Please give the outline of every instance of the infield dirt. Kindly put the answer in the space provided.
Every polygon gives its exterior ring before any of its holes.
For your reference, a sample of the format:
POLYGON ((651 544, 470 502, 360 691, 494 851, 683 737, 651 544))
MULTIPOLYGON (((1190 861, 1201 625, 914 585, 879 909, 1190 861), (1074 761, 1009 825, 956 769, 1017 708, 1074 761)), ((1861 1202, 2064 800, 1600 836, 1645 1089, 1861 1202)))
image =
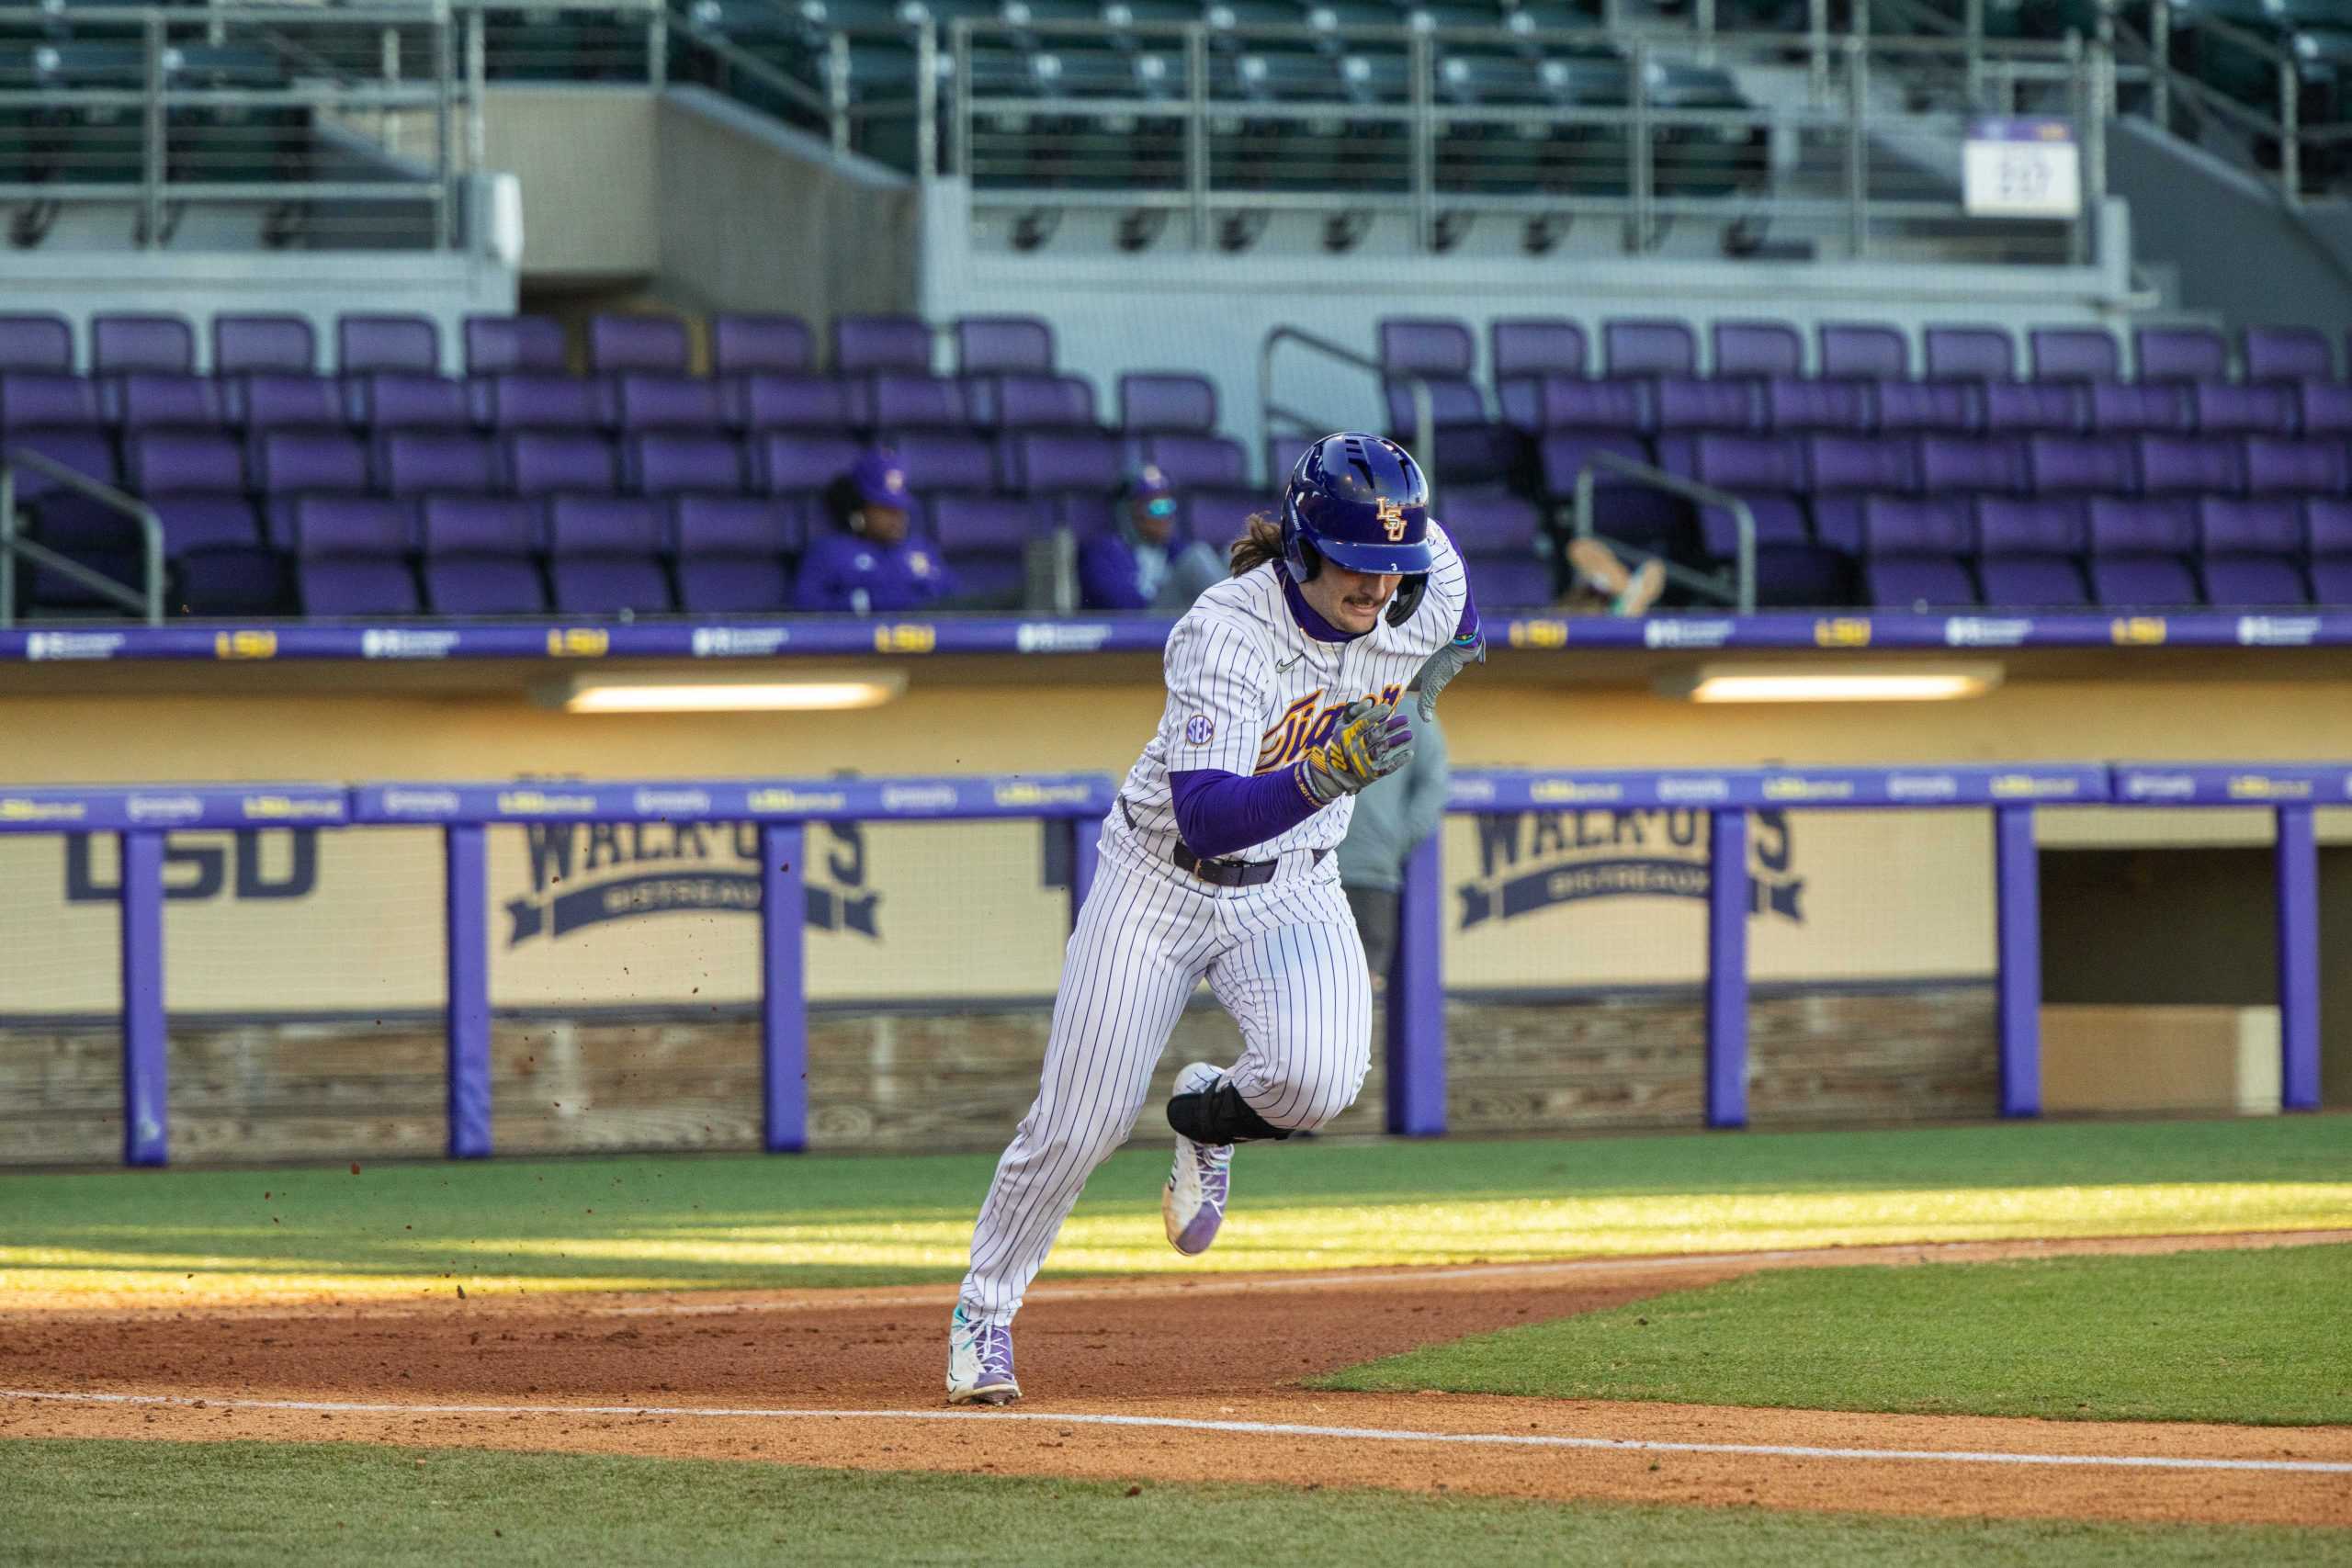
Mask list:
POLYGON ((1018 1325, 1023 1420, 984 1411, 911 1420, 939 1404, 948 1287, 757 1294, 433 1296, 410 1303, 0 1311, 0 1388, 60 1394, 165 1396, 163 1404, 0 1398, 0 1437, 329 1439, 402 1445, 610 1452, 827 1466, 1182 1482, 1208 1480, 1937 1516, 2352 1526, 2352 1477, 2336 1473, 1804 1455, 1511 1447, 1373 1437, 1403 1432, 1984 1454, 2352 1462, 2352 1428, 2046 1421, 1301 1390, 1301 1379, 1419 1346, 1619 1304, 1764 1268, 1954 1261, 2352 1241, 2333 1232, 2165 1239, 1857 1248, 1823 1253, 1181 1280, 1085 1281, 1036 1289, 1018 1325), (1061 1414, 1349 1428, 1357 1436, 1057 1422, 1061 1414), (326 1401, 369 1409, 287 1408, 326 1401))

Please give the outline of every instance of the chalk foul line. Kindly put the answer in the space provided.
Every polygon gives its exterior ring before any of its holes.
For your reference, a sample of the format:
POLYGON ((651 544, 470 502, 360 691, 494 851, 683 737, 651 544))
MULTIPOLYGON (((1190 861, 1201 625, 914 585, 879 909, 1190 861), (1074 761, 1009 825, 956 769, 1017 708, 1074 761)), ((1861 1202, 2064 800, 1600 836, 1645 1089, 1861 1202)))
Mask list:
POLYGON ((866 1410, 629 1405, 462 1404, 279 1400, 0 1389, 0 1400, 96 1405, 196 1407, 374 1416, 594 1416, 769 1420, 1048 1422, 1059 1425, 1170 1429, 1257 1436, 1317 1438, 1371 1442, 1476 1445, 1536 1449, 1692 1454, 1850 1461, 1901 1461, 2352 1475, 2352 1461, 1882 1449, 1707 1442, 1516 1433, 1464 1433, 1107 1414, 1065 1414, 1009 1410, 866 1410))

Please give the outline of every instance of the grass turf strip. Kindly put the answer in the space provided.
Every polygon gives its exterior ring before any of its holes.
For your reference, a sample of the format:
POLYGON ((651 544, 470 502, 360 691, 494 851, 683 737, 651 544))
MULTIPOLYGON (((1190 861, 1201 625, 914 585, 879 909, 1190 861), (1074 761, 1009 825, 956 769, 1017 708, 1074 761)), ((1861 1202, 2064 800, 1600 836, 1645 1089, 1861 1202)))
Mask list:
MULTIPOLYGON (((1238 1164, 1236 1206, 1216 1250, 1189 1260, 1166 1248, 1155 1216, 1166 1156, 1151 1149, 1120 1154, 1097 1173, 1058 1246, 1049 1275, 1359 1267, 2011 1237, 2290 1229, 2352 1224, 2352 1118, 2322 1116, 2199 1122, 2019 1124, 1889 1131, 1251 1147, 1238 1164)), ((59 1298, 108 1292, 180 1302, 479 1289, 763 1288, 947 1281, 959 1276, 992 1156, 895 1157, 668 1156, 237 1170, 0 1174, 0 1290, 59 1298)))
POLYGON ((2097 1419, 2193 1420, 2251 1424, 2352 1423, 2352 1343, 2343 1332, 2352 1292, 2352 1245, 2154 1257, 2082 1258, 2012 1263, 1772 1271, 1605 1311, 1425 1348, 1332 1375, 1317 1386, 1363 1391, 1419 1390, 1797 1408, 2097 1419))
POLYGON ((982 1563, 1034 1568, 1116 1562, 1126 1568, 1259 1560, 1373 1568, 1473 1555, 1480 1564, 1603 1562, 1645 1568, 1736 1562, 1755 1568, 2011 1563, 2034 1568, 2163 1568, 2193 1563, 2352 1563, 2352 1532, 2239 1527, 2148 1527, 2023 1521, 1944 1521, 1674 1506, 1565 1505, 1356 1491, 1143 1484, 957 1475, 802 1470, 766 1464, 317 1444, 17 1440, 0 1443, 0 1513, 7 1517, 6 1561, 13 1564, 266 1565, 334 1561, 446 1568, 448 1563, 982 1563))

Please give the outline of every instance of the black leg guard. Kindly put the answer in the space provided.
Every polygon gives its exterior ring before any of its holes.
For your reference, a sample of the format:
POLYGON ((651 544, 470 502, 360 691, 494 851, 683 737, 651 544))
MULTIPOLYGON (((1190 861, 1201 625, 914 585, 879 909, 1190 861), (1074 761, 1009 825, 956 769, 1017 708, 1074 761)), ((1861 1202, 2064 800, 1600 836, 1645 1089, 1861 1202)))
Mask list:
POLYGON ((1172 1130, 1197 1142, 1211 1145, 1227 1145, 1245 1141, 1286 1140, 1292 1130, 1275 1127, 1249 1106, 1229 1080, 1221 1080, 1214 1090, 1172 1095, 1167 1105, 1167 1117, 1172 1130))

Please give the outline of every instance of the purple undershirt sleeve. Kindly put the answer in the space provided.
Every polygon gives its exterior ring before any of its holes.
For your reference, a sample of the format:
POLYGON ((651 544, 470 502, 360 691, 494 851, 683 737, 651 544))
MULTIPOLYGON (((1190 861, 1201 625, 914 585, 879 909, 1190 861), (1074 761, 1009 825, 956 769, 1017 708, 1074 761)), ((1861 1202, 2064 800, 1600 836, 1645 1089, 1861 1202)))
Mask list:
POLYGON ((1182 841, 1196 854, 1205 858, 1220 858, 1275 838, 1312 816, 1321 806, 1306 794, 1299 777, 1301 764, 1296 763, 1268 773, 1245 776, 1212 768, 1170 773, 1172 803, 1182 841))
POLYGON ((1465 574, 1464 588, 1464 604, 1453 639, 1458 642, 1476 639, 1481 630, 1479 615, 1469 588, 1465 574))

